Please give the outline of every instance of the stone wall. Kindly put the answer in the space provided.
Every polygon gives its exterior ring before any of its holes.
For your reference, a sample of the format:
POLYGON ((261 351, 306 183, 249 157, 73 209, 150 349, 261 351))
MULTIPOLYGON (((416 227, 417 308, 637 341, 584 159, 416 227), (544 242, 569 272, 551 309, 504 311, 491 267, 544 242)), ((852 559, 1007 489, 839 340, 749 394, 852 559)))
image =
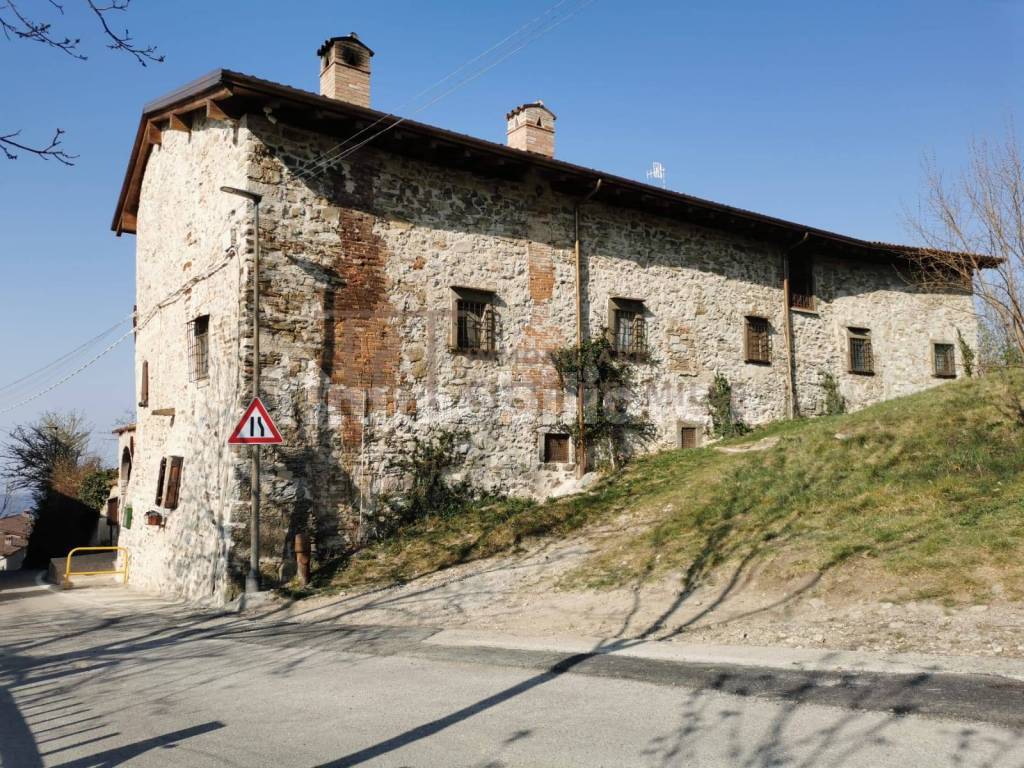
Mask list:
MULTIPOLYGON (((263 398, 284 435, 285 445, 264 449, 263 526, 265 570, 288 558, 295 531, 310 530, 321 560, 364 541, 386 508, 382 498, 402 485, 390 462, 436 426, 466 431, 460 475, 496 492, 542 498, 571 485, 574 466, 543 464, 543 436, 575 418, 574 394, 561 386, 547 353, 575 340, 573 204, 538 178, 504 182, 365 149, 331 171, 297 181, 294 174, 333 145, 334 141, 250 115, 235 128, 223 123, 198 123, 190 134, 166 132, 147 169, 139 216, 139 310, 143 317, 166 292, 215 267, 235 243, 241 253, 167 305, 139 333, 136 361, 150 360, 150 408, 140 410, 136 463, 130 490, 136 523, 124 536, 139 552, 138 582, 222 598, 230 591, 230 560, 238 570, 247 558, 247 455, 224 446, 247 398, 251 352, 247 210, 217 189, 223 183, 261 192, 263 398), (493 292, 497 317, 494 353, 468 355, 451 349, 453 287, 493 292), (152 507, 160 456, 185 456, 181 504, 158 530, 143 526, 144 511, 152 507), (206 384, 189 382, 185 325, 193 316, 211 316, 211 372, 206 384), (175 407, 174 421, 152 411, 175 407)), ((646 412, 658 430, 650 449, 678 446, 680 425, 696 425, 709 440, 706 392, 716 372, 732 381, 738 415, 752 425, 785 417, 787 399, 781 251, 778 246, 607 205, 598 198, 583 209, 584 312, 591 335, 607 325, 610 298, 643 300, 653 361, 637 364, 638 392, 631 408, 646 412), (744 321, 750 315, 767 318, 772 329, 770 365, 744 362, 744 321)), ((803 414, 821 411, 821 373, 831 371, 852 407, 933 385, 929 343, 976 335, 970 296, 930 296, 910 289, 892 267, 817 258, 817 312, 793 313, 797 400, 803 414), (846 372, 846 327, 853 325, 872 329, 877 374, 858 377, 846 372)))
MULTIPOLYGON (((320 549, 329 553, 354 544, 371 529, 383 496, 398 486, 388 461, 435 426, 468 431, 463 475, 497 492, 544 497, 567 484, 573 466, 544 466, 541 460, 542 435, 574 419, 574 396, 560 386, 547 353, 574 340, 573 200, 555 193, 538 177, 510 183, 366 150, 331 171, 296 183, 294 173, 331 144, 312 134, 253 119, 250 125, 259 142, 248 181, 265 196, 265 311, 274 331, 266 347, 267 393, 286 435, 269 492, 275 509, 266 524, 287 539, 299 527, 312 526, 320 549), (468 355, 450 350, 452 287, 492 291, 496 297, 497 339, 494 355, 468 355)), ((680 424, 710 426, 705 394, 716 371, 732 381, 738 415, 752 425, 785 417, 786 396, 781 250, 775 245, 616 208, 596 201, 584 208, 585 313, 592 334, 607 324, 609 298, 643 299, 655 363, 638 365, 640 395, 632 407, 647 412, 659 430, 653 449, 678 445, 680 424), (766 317, 772 326, 771 365, 744 363, 744 322, 747 315, 766 317)), ((844 262, 817 259, 820 297, 816 314, 793 312, 798 403, 807 415, 821 411, 821 373, 833 371, 851 408, 932 385, 929 342, 975 333, 969 296, 927 296, 910 289, 891 266, 844 262), (847 324, 870 326, 875 337, 876 375, 868 378, 845 373, 847 324)))
POLYGON ((138 409, 131 479, 125 490, 125 504, 132 505, 132 527, 121 527, 120 543, 132 553, 132 583, 141 587, 177 592, 190 598, 223 601, 231 591, 227 565, 234 527, 244 528, 248 515, 233 523, 236 512, 245 509, 238 478, 245 468, 244 456, 226 445, 228 434, 241 414, 247 383, 238 361, 252 345, 239 343, 247 337, 239 307, 248 278, 248 203, 219 191, 221 184, 244 186, 251 136, 243 125, 197 119, 191 132, 164 131, 161 146, 154 147, 144 179, 138 216, 136 297, 139 317, 135 354, 136 392, 138 397, 143 362, 148 360, 149 404, 138 409), (191 381, 187 323, 202 315, 209 315, 209 375, 205 380, 191 381), (161 457, 184 457, 179 507, 171 511, 156 504, 157 479, 161 457), (146 526, 146 512, 161 512, 165 526, 146 526))

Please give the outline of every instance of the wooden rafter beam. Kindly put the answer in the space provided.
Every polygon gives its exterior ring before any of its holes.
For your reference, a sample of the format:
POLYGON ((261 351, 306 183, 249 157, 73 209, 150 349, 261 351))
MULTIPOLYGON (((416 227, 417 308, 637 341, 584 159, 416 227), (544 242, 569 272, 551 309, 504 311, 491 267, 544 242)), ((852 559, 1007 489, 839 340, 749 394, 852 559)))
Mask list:
POLYGON ((153 121, 147 123, 145 135, 145 140, 147 144, 156 145, 161 145, 162 138, 160 130, 153 121))
POLYGON ((176 113, 171 113, 168 117, 169 121, 168 129, 190 133, 192 128, 176 113))

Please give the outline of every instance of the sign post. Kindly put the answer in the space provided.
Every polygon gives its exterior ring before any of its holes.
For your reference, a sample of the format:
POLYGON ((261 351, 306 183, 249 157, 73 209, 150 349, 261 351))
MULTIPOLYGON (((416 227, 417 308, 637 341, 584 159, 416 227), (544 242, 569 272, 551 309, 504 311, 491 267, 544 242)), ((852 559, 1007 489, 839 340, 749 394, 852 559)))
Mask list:
MULTIPOLYGON (((259 402, 261 361, 260 356, 260 325, 259 321, 260 299, 259 281, 260 277, 260 223, 259 208, 262 196, 257 193, 229 186, 222 186, 220 191, 243 198, 253 203, 254 213, 254 248, 252 284, 253 316, 253 363, 252 392, 254 404, 259 402)), ((251 533, 250 570, 246 580, 246 593, 254 593, 259 591, 259 556, 260 548, 259 523, 260 501, 260 443, 256 442, 251 449, 252 456, 251 481, 251 518, 250 525, 251 533)))
POLYGON ((262 445, 281 444, 283 441, 279 431, 258 396, 253 399, 227 441, 231 445, 249 445, 252 452, 251 513, 251 545, 250 570, 246 582, 246 592, 250 593, 259 591, 259 574, 258 567, 260 488, 259 478, 260 472, 260 449, 262 445))

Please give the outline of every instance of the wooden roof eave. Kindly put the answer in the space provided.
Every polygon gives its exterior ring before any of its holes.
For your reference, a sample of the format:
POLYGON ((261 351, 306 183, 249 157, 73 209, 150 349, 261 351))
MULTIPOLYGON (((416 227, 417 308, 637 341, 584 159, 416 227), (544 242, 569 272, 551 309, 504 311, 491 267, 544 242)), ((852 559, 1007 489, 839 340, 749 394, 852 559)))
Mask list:
POLYGON ((111 227, 118 237, 125 232, 132 234, 136 231, 138 207, 142 181, 153 145, 161 142, 161 130, 157 124, 167 121, 173 129, 180 130, 182 125, 181 116, 203 109, 213 119, 229 119, 230 115, 220 105, 221 101, 232 96, 232 91, 217 80, 210 85, 209 92, 203 92, 182 103, 177 103, 171 98, 152 103, 145 107, 136 134, 111 227))

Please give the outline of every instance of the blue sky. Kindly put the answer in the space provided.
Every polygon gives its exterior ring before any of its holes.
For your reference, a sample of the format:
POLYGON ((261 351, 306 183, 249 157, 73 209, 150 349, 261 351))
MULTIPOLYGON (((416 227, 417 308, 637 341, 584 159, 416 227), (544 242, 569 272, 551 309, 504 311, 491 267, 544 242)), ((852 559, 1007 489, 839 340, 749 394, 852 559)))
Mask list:
MULTIPOLYGON (((960 168, 970 138, 1002 135, 1008 117, 1021 118, 1024 6, 1021 0, 864 0, 857 2, 726 0, 687 2, 596 0, 576 16, 472 83, 416 116, 419 120, 496 141, 504 141, 504 113, 521 102, 541 98, 558 114, 557 155, 565 160, 642 180, 653 160, 665 164, 672 189, 869 239, 906 241, 902 212, 917 203, 923 154, 934 153, 943 168, 960 168)), ((0 317, 0 387, 76 347, 129 314, 133 303, 133 238, 108 231, 142 104, 218 66, 316 91, 316 47, 328 36, 356 31, 374 51, 373 106, 399 112, 411 97, 549 8, 555 0, 507 2, 217 2, 136 0, 122 20, 138 41, 157 43, 167 62, 141 68, 125 55, 109 51, 78 0, 66 0, 62 19, 45 0, 22 0, 22 9, 37 11, 82 40, 85 63, 30 42, 0 40, 0 68, 6 73, 0 132, 22 127, 24 139, 45 140, 56 126, 66 129, 66 148, 81 156, 72 169, 26 157, 0 163, 0 317)), ((23 407, 0 415, 0 432, 46 409, 82 409, 97 428, 95 447, 113 459, 109 429, 133 404, 130 340, 73 380, 23 407)), ((53 376, 21 389, 0 389, 0 412, 53 382, 53 376)))

